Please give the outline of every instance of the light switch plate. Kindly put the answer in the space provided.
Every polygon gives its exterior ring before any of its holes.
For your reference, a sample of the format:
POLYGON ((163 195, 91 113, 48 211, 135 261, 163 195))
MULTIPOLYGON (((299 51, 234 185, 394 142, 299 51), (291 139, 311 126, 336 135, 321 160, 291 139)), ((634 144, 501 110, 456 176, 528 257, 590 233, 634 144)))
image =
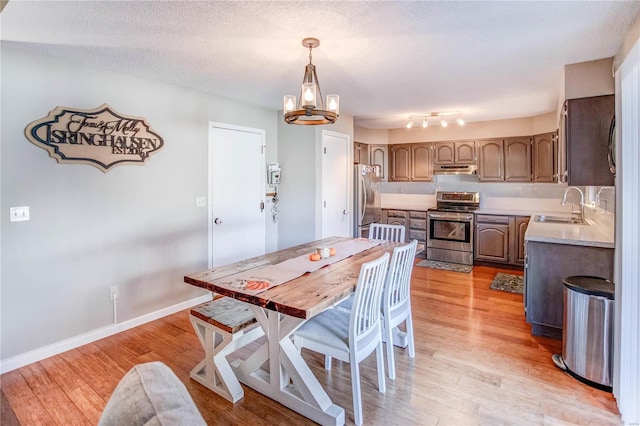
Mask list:
POLYGON ((23 221, 27 221, 30 219, 29 208, 28 206, 23 206, 19 207, 11 207, 10 210, 10 221, 12 222, 23 221))
POLYGON ((206 203, 206 197, 201 196, 196 198, 196 207, 205 207, 206 203))

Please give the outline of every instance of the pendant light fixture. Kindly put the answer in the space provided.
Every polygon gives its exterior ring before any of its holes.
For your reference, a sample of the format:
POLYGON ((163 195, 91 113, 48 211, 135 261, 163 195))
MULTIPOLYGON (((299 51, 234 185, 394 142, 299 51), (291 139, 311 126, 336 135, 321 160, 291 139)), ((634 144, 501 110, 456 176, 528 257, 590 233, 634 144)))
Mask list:
POLYGON ((289 124, 308 125, 318 125, 335 123, 339 115, 339 96, 334 94, 328 95, 326 99, 326 110, 323 101, 319 83, 316 72, 315 67, 312 63, 312 49, 318 47, 320 43, 318 39, 314 38, 306 38, 302 40, 302 45, 309 50, 309 62, 306 66, 300 94, 299 103, 296 102, 296 97, 291 95, 284 96, 283 101, 283 112, 285 122, 289 124))

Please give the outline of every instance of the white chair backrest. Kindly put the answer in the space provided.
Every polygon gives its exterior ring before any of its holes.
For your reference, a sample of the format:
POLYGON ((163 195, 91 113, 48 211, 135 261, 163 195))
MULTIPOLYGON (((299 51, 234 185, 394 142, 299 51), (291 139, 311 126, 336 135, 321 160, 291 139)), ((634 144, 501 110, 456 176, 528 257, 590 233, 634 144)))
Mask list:
POLYGON ((386 275, 382 306, 384 315, 390 315, 390 311, 402 304, 409 303, 410 288, 410 284, 417 247, 417 240, 413 240, 412 242, 406 245, 395 248, 389 265, 388 271, 386 275))
POLYGON ((364 263, 361 268, 356 288, 353 305, 350 317, 350 329, 349 342, 352 351, 361 351, 373 344, 375 346, 381 340, 381 318, 380 305, 382 301, 382 293, 390 255, 386 253, 376 260, 364 263))
POLYGON ((405 226, 400 225, 380 224, 375 223, 370 225, 369 234, 370 239, 384 240, 398 242, 405 242, 405 226))

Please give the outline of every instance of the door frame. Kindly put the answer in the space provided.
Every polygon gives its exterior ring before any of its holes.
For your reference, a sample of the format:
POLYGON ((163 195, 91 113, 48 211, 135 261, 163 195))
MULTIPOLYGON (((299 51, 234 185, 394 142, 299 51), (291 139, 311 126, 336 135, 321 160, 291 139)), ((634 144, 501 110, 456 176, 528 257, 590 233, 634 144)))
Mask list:
POLYGON ((323 173, 323 163, 324 159, 323 150, 324 135, 346 139, 346 157, 347 197, 345 204, 348 214, 349 235, 353 235, 353 220, 351 219, 353 207, 353 177, 354 173, 352 168, 353 162, 353 142, 350 134, 337 132, 323 129, 319 132, 319 137, 316 138, 316 212, 315 230, 316 239, 321 239, 323 229, 323 188, 324 184, 323 173))
MULTIPOLYGON (((207 131, 208 143, 207 168, 207 182, 208 188, 207 192, 208 196, 207 204, 208 238, 208 259, 207 257, 208 268, 212 268, 213 260, 213 240, 212 236, 213 226, 213 214, 212 210, 213 204, 213 186, 212 182, 213 174, 212 166, 213 158, 213 142, 211 136, 211 129, 214 127, 227 130, 239 131, 258 134, 260 136, 263 155, 266 155, 266 131, 262 129, 240 126, 224 123, 209 121, 207 131)), ((263 255, 266 250, 266 213, 263 217, 263 233, 262 237, 263 241, 263 255)), ((262 175, 266 177, 266 164, 264 160, 261 165, 262 169, 262 175)))

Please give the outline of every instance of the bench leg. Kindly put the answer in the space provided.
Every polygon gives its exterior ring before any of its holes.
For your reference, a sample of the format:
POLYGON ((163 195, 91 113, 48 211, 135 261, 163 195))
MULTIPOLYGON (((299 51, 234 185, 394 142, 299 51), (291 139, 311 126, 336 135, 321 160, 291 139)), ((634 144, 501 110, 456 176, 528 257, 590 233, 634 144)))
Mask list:
POLYGON ((260 337, 264 334, 260 327, 255 327, 247 331, 243 330, 232 334, 219 329, 191 315, 190 319, 200 342, 205 350, 205 358, 190 373, 191 378, 231 402, 235 403, 244 396, 244 391, 225 357, 241 347, 260 337))

